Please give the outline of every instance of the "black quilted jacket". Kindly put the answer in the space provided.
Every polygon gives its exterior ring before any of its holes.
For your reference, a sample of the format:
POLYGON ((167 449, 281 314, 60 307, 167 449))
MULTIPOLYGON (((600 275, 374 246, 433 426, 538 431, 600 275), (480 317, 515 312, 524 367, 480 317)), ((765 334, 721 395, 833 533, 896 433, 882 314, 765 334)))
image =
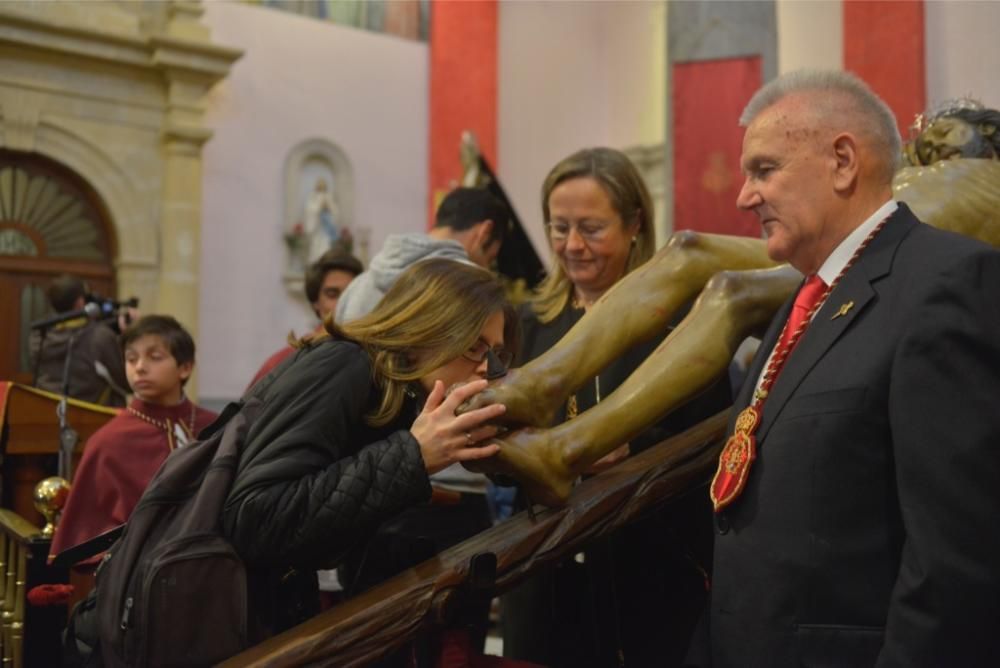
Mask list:
POLYGON ((406 403, 400 415, 387 426, 375 430, 364 423, 364 416, 379 399, 367 353, 353 343, 326 341, 299 351, 251 390, 262 395, 263 409, 249 432, 234 484, 222 514, 223 530, 249 567, 251 614, 256 617, 255 635, 272 633, 303 620, 315 611, 315 569, 331 567, 364 542, 381 522, 407 507, 429 500, 431 489, 418 444, 408 430, 417 412, 413 403, 406 403))

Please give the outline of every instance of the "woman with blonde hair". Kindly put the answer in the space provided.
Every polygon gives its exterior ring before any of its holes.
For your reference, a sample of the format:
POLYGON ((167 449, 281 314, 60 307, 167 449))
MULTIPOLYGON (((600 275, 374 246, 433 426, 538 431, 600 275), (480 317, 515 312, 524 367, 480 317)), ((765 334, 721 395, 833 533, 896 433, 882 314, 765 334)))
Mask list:
POLYGON ((327 335, 306 342, 293 356, 251 389, 246 401, 260 401, 259 413, 247 435, 236 478, 222 516, 224 532, 244 560, 249 572, 251 637, 256 641, 300 622, 318 610, 315 570, 333 567, 349 553, 360 548, 380 523, 432 496, 428 476, 454 463, 492 456, 498 447, 489 443, 496 429, 486 424, 504 412, 498 405, 456 417, 455 407, 484 388, 487 369, 509 360, 506 346, 517 346, 517 322, 498 282, 484 269, 447 260, 429 260, 415 265, 403 273, 371 314, 341 326, 327 319, 327 335), (463 384, 446 396, 447 387, 463 384))
MULTIPOLYGON (((551 666, 618 666, 623 657, 626 665, 670 665, 679 661, 704 594, 698 563, 710 564, 710 506, 697 501, 677 505, 668 512, 627 527, 607 540, 588 546, 583 559, 569 560, 521 585, 503 598, 504 655, 551 666), (696 537, 685 527, 701 516, 708 531, 696 537), (677 612, 664 616, 663 606, 677 612)), ((520 311, 523 340, 519 361, 529 363, 556 345, 590 308, 629 273, 650 259, 655 249, 653 201, 640 173, 624 152, 601 147, 579 150, 556 164, 543 182, 541 203, 553 267, 533 300, 520 311)), ((729 387, 723 384, 670 415, 648 431, 594 464, 588 473, 595 474, 727 407, 730 400, 729 387)), ((635 346, 575 391, 553 416, 540 417, 539 423, 558 424, 572 419, 615 390, 659 344, 662 339, 635 346)))
POLYGON ((554 260, 552 269, 539 288, 532 309, 542 324, 552 322, 570 303, 577 309, 589 306, 623 276, 652 257, 655 250, 654 212, 652 199, 639 172, 625 154, 611 148, 591 148, 578 151, 559 162, 547 175, 542 188, 542 207, 548 241, 554 260), (590 215, 577 220, 575 227, 570 218, 574 212, 590 215))

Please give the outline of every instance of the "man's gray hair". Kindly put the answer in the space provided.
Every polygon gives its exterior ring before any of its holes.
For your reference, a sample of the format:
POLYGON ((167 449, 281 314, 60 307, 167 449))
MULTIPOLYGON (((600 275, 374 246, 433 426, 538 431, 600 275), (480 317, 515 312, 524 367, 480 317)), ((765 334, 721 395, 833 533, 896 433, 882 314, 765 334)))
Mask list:
POLYGON ((856 118, 863 125, 858 129, 869 137, 878 148, 888 173, 885 175, 889 181, 901 163, 902 143, 894 114, 883 100, 862 80, 852 72, 831 70, 799 70, 784 74, 769 82, 754 94, 740 117, 740 126, 747 127, 762 112, 787 96, 800 93, 830 93, 831 108, 826 109, 819 107, 820 112, 839 112, 836 98, 849 99, 856 112, 856 118))

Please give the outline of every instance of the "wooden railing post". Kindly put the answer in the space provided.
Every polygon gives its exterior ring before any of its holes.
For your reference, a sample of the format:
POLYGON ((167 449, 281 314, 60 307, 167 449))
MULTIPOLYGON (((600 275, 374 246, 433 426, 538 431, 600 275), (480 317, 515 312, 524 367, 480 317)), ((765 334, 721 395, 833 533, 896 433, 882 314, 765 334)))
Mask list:
POLYGON ((13 665, 15 652, 13 644, 12 629, 15 617, 15 605, 16 581, 19 545, 17 540, 10 539, 7 546, 6 557, 6 568, 3 575, 5 584, 4 591, 2 622, 3 652, 3 667, 7 668, 13 665))
POLYGON ((25 665, 38 666, 57 666, 61 661, 61 648, 60 635, 66 621, 66 605, 28 606, 27 593, 32 586, 45 583, 65 583, 67 576, 65 569, 52 569, 46 562, 51 540, 41 537, 41 529, 9 509, 0 509, 0 625, 0 642, 3 668, 21 668, 25 665))
POLYGON ((14 668, 22 668, 24 626, 26 593, 27 548, 24 544, 18 543, 15 581, 14 610, 10 636, 13 664, 14 668))
POLYGON ((0 532, 0 661, 5 654, 7 644, 2 625, 3 615, 6 611, 6 566, 8 562, 7 553, 11 540, 5 530, 0 532))

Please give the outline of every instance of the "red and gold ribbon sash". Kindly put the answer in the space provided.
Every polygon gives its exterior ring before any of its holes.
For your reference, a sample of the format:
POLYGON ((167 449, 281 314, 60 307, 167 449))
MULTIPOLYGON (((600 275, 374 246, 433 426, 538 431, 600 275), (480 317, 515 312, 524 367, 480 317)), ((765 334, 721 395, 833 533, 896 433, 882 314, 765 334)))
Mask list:
POLYGON ((887 218, 881 221, 864 240, 832 283, 828 287, 815 275, 809 277, 800 289, 788 319, 783 327, 776 346, 750 404, 739 413, 735 421, 734 432, 727 440, 720 455, 718 466, 710 487, 710 496, 717 513, 735 500, 742 492, 746 484, 751 466, 756 457, 756 431, 759 427, 765 401, 787 359, 808 327, 813 316, 826 300, 835 287, 886 223, 887 218))

